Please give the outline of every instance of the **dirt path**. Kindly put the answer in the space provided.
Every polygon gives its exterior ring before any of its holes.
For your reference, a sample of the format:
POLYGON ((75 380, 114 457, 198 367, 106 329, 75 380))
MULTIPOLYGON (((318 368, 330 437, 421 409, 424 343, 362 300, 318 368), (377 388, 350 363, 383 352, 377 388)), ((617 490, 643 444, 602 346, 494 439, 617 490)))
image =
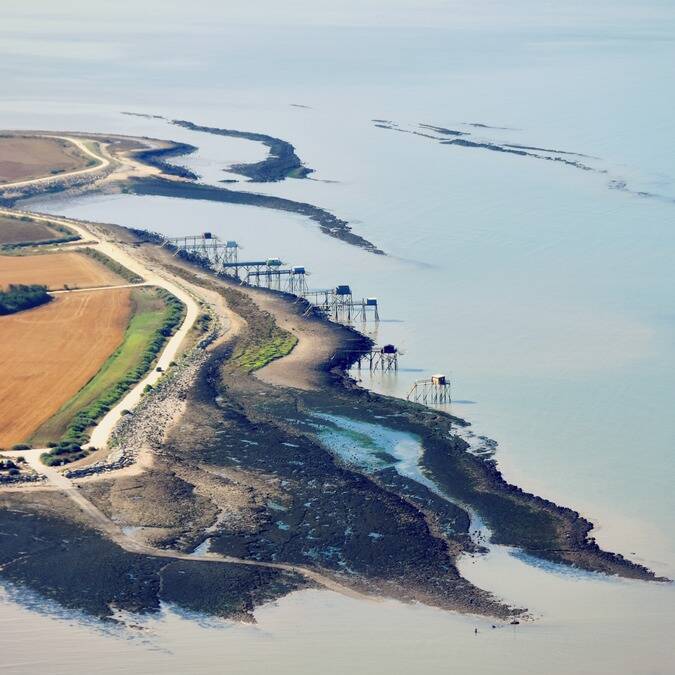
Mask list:
POLYGON ((103 291, 116 289, 133 288, 141 287, 151 285, 147 282, 142 282, 138 283, 130 283, 126 284, 102 286, 79 288, 56 290, 49 291, 50 295, 66 294, 82 292, 103 291))
MULTIPOLYGON (((128 140, 134 142, 140 140, 129 136, 115 134, 106 136, 95 134, 88 136, 79 134, 34 132, 32 136, 64 140, 74 145, 85 155, 95 160, 97 164, 92 166, 62 173, 0 184, 0 191, 19 189, 61 181, 97 173, 101 174, 96 180, 102 184, 123 181, 133 177, 142 177, 163 176, 164 180, 179 181, 185 180, 182 176, 164 175, 161 168, 142 162, 134 157, 134 150, 111 150, 109 142, 128 140), (96 144, 96 152, 86 145, 87 143, 96 144)), ((143 139, 149 148, 166 147, 166 142, 150 139, 143 139)))
MULTIPOLYGON (((211 350, 220 344, 225 340, 237 335, 246 325, 246 321, 229 307, 222 294, 213 289, 212 284, 217 281, 213 275, 202 272, 195 268, 182 263, 179 259, 167 255, 166 250, 160 249, 149 256, 145 254, 144 261, 148 267, 169 264, 180 267, 197 279, 204 282, 203 285, 192 283, 181 277, 181 282, 188 289, 203 300, 209 303, 224 329, 223 335, 214 342, 209 348, 211 350)), ((237 290, 245 291, 246 287, 242 287, 237 290)))

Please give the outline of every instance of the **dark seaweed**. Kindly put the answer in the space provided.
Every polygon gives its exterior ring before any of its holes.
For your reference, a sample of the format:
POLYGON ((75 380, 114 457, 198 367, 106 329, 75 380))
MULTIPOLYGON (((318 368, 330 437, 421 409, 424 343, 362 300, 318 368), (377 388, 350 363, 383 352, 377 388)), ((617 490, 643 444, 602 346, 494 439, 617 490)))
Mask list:
POLYGON ((188 155, 194 153, 198 148, 189 144, 173 142, 170 147, 144 150, 135 153, 135 157, 139 160, 158 168, 165 174, 177 176, 192 180, 197 180, 199 176, 190 170, 183 166, 173 164, 163 161, 171 157, 188 155))
POLYGON ((122 111, 121 114, 123 115, 136 117, 148 119, 154 119, 163 120, 167 119, 164 116, 138 113, 126 111, 122 111))
POLYGON ((493 460, 468 453, 468 443, 453 435, 453 427, 468 425, 464 420, 408 402, 375 394, 358 389, 351 389, 348 398, 333 396, 329 405, 321 394, 307 393, 302 395, 308 406, 319 407, 329 412, 415 434, 422 439, 424 450, 421 462, 435 481, 451 498, 476 510, 490 528, 493 542, 517 547, 536 557, 589 570, 648 580, 660 580, 650 570, 619 555, 601 550, 589 533, 594 526, 577 512, 527 492, 505 481, 493 460))
POLYGON ((556 149, 543 148, 535 146, 531 146, 518 144, 502 144, 502 146, 508 148, 512 148, 557 154, 562 155, 568 155, 581 157, 586 158, 592 158, 590 156, 575 152, 558 150, 556 149))
POLYGON ((484 129, 499 130, 513 130, 513 128, 509 127, 493 126, 481 123, 463 123, 467 126, 484 129))
POLYGON ((590 171, 600 173, 606 173, 605 171, 599 170, 579 162, 565 159, 561 157, 552 157, 541 155, 523 150, 516 146, 501 145, 488 142, 478 142, 459 138, 457 139, 440 141, 440 143, 447 145, 459 145, 464 147, 485 149, 491 151, 535 158, 547 161, 558 162, 586 171, 590 171))
POLYGON ((116 608, 141 614, 159 612, 161 601, 172 602, 188 610, 216 616, 251 619, 251 612, 257 606, 308 585, 304 579, 292 573, 243 565, 180 560, 128 552, 104 537, 97 530, 34 510, 29 498, 17 494, 0 505, 0 576, 20 588, 27 588, 70 609, 103 619, 111 619, 116 608))

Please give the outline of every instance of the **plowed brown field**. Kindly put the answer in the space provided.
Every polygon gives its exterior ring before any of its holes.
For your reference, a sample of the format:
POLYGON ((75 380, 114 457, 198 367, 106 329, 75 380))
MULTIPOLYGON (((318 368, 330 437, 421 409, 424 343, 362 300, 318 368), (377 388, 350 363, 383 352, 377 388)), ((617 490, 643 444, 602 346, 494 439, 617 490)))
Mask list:
POLYGON ((85 168, 90 164, 90 158, 86 157, 74 144, 66 140, 55 138, 49 138, 14 136, 0 136, 0 183, 21 181, 53 175, 85 168))
POLYGON ((0 289, 4 288, 11 284, 39 284, 46 285, 49 290, 63 289, 66 284, 69 288, 82 288, 123 284, 127 282, 104 266, 85 254, 72 251, 29 256, 0 256, 0 289))
POLYGON ((52 229, 42 222, 0 215, 0 245, 5 244, 11 244, 35 241, 44 241, 61 237, 64 235, 52 229))
POLYGON ((82 387, 96 372, 122 341, 131 313, 131 289, 110 290, 59 295, 47 305, 8 316, 0 316, 0 424, 0 447, 7 448, 26 439, 82 387))

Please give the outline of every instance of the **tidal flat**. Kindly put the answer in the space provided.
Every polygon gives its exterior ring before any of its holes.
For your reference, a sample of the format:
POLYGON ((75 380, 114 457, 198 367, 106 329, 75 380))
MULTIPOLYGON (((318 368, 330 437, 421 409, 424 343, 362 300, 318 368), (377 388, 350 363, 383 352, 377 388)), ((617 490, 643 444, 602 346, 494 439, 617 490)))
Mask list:
POLYGON ((381 596, 505 620, 528 618, 525 609, 504 602, 463 577, 457 564, 465 556, 485 553, 485 542, 471 532, 476 514, 486 526, 490 543, 510 546, 534 558, 585 570, 641 580, 665 581, 643 566, 601 549, 589 535, 592 524, 577 513, 506 483, 490 456, 476 456, 455 430, 467 427, 465 421, 442 412, 361 389, 346 373, 354 358, 371 348, 372 341, 349 327, 330 322, 291 295, 243 286, 234 279, 210 275, 195 261, 174 256, 154 242, 156 235, 116 228, 147 259, 189 283, 218 294, 242 324, 213 349, 188 392, 180 423, 170 427, 164 440, 153 449, 153 464, 142 471, 83 481, 78 490, 130 538, 163 555, 139 554, 108 540, 53 492, 17 493, 3 496, 7 522, 27 508, 12 539, 2 538, 5 563, 1 575, 72 609, 109 619, 117 609, 140 614, 158 611, 163 600, 193 611, 251 621, 254 608, 297 589, 310 587, 314 577, 366 596, 381 596), (309 384, 291 387, 267 382, 266 373, 284 362, 281 354, 259 359, 291 323, 301 344, 313 346, 306 361, 294 364, 295 375, 309 384), (94 592, 98 574, 80 572, 79 565, 94 558, 107 581, 94 592), (404 456, 388 445, 387 437, 419 444, 404 456), (82 578, 87 590, 65 580, 82 578), (331 431, 342 435, 342 446, 337 445, 331 431), (164 553, 174 551, 177 558, 167 562, 164 553))
POLYGON ((19 588, 25 588, 61 606, 102 620, 111 621, 119 611, 142 615, 159 613, 162 601, 203 614, 250 621, 254 607, 308 585, 305 579, 287 572, 195 561, 169 561, 165 558, 129 553, 97 531, 65 497, 55 492, 37 491, 0 494, 0 527, 3 531, 0 560, 2 578, 19 588))

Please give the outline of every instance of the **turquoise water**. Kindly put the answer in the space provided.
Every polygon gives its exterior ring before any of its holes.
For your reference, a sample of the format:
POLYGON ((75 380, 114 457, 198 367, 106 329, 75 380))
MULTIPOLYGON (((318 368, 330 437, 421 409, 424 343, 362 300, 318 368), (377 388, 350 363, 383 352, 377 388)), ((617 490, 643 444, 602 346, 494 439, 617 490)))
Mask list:
MULTIPOLYGON (((666 574, 675 575, 674 482, 675 331, 674 314, 675 181, 673 91, 675 55, 675 8, 671 2, 478 2, 342 2, 337 6, 314 3, 190 3, 153 2, 106 5, 71 1, 67 10, 46 2, 23 3, 8 1, 0 9, 0 73, 6 90, 0 105, 0 127, 90 130, 170 137, 200 146, 190 165, 212 183, 231 162, 259 160, 262 150, 253 144, 194 133, 158 121, 122 116, 120 110, 157 113, 205 124, 271 133, 291 141, 317 180, 239 186, 315 203, 350 221, 354 229, 392 254, 380 259, 325 237, 303 218, 245 207, 126 196, 46 200, 38 205, 62 214, 140 226, 175 234, 208 229, 239 240, 247 253, 281 257, 311 269, 313 287, 349 282, 357 293, 379 297, 382 316, 377 339, 398 344, 405 352, 400 373, 364 381, 377 390, 403 396, 413 381, 435 371, 450 373, 457 402, 451 410, 500 443, 495 457, 509 480, 582 512, 597 523, 597 540, 666 574), (373 118, 392 120, 408 130, 422 122, 471 132, 483 140, 561 149, 593 156, 592 166, 607 173, 587 172, 541 160, 455 146, 374 127, 373 118), (652 199, 607 187, 622 179, 630 189, 658 195, 652 199), (509 129, 468 127, 476 122, 509 129)), ((539 669, 564 641, 595 657, 590 672, 667 672, 659 635, 675 623, 668 589, 599 581, 561 580, 556 574, 495 556, 466 570, 476 582, 546 615, 512 665, 539 669), (611 644, 630 644, 616 661, 611 644), (588 630, 598 635, 598 644, 587 643, 588 630)), ((489 647, 462 663, 476 672, 493 672, 489 647)), ((462 631, 431 613, 424 625, 462 631)), ((428 647, 442 661, 447 652, 440 637, 428 647)), ((411 617, 399 610, 400 626, 411 617)))
POLYGON ((408 477, 435 490, 435 484, 427 479, 420 469, 419 461, 422 451, 419 438, 411 434, 394 430, 384 426, 366 423, 340 416, 321 413, 316 413, 312 416, 321 421, 322 427, 318 433, 320 440, 345 463, 367 473, 371 473, 387 468, 394 468, 400 475, 408 477))

